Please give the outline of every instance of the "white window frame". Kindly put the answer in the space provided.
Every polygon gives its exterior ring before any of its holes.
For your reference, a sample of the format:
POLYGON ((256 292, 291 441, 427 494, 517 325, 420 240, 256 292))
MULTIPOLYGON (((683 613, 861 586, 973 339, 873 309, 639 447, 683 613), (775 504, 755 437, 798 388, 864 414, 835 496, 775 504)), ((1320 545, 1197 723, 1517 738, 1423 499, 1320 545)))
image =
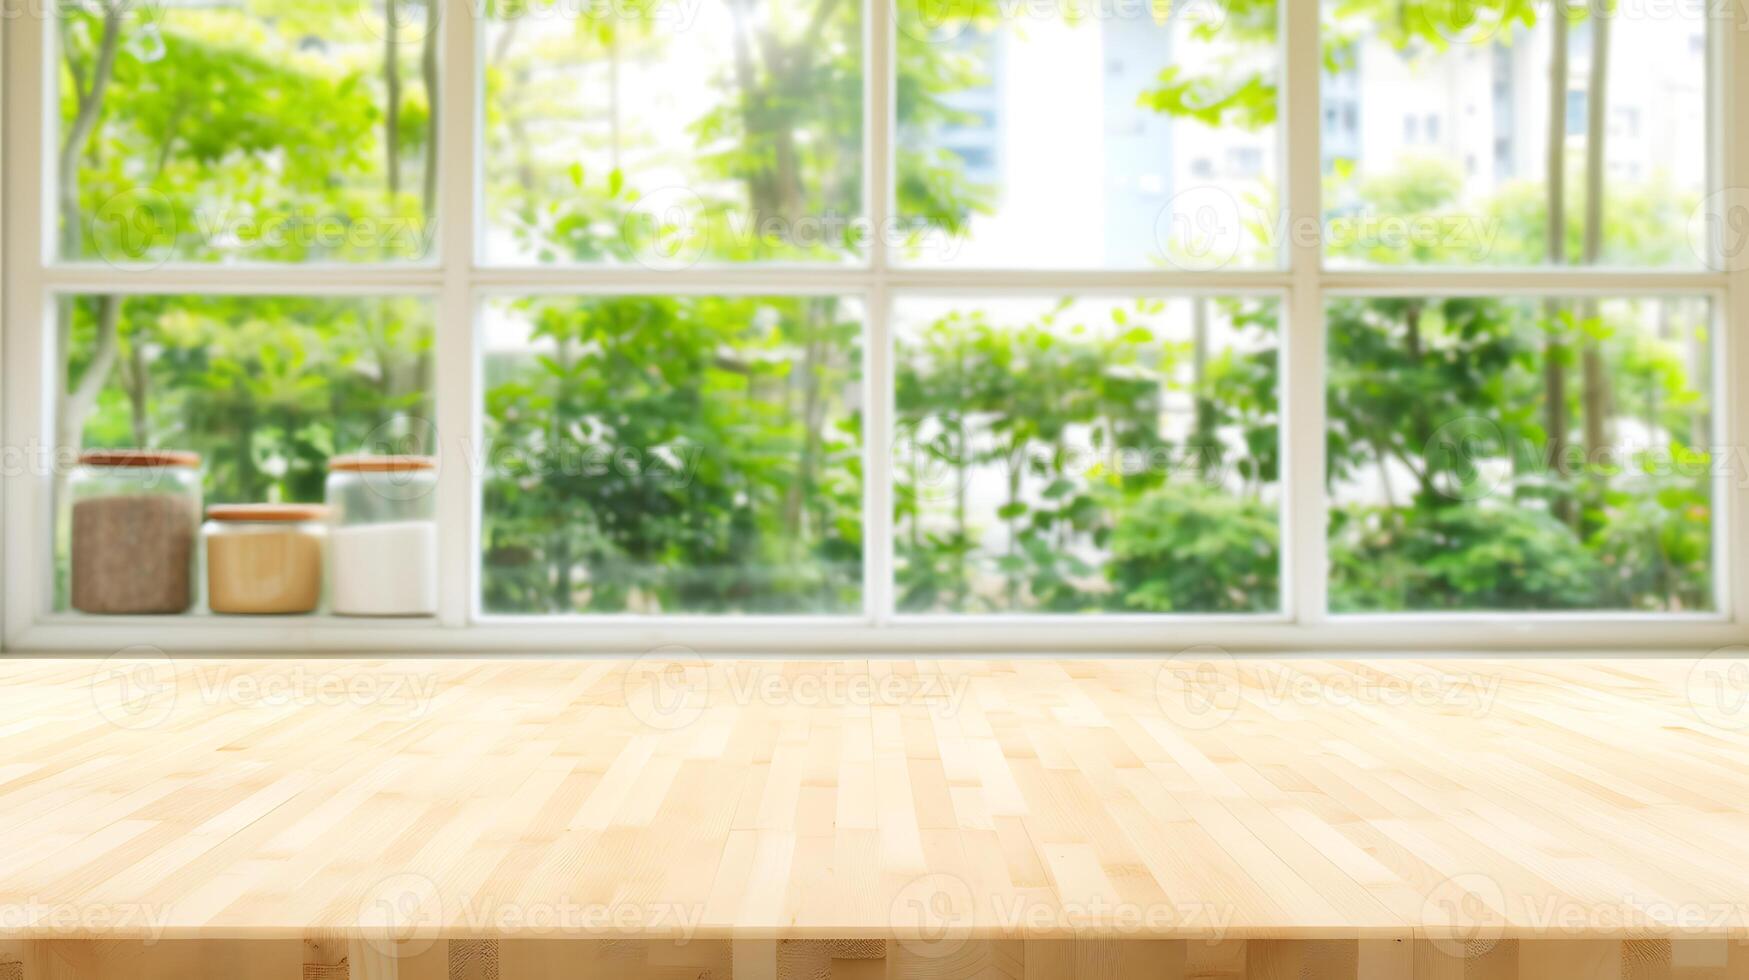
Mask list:
MULTIPOLYGON (((895 267, 878 247, 860 267, 707 268, 677 271, 484 265, 479 252, 479 0, 444 0, 439 248, 429 262, 371 266, 165 265, 145 272, 51 261, 52 189, 44 122, 54 78, 52 0, 4 0, 0 117, 4 129, 0 298, 5 446, 0 629, 5 652, 114 651, 147 643, 169 652, 343 651, 428 652, 556 651, 633 653, 675 644, 706 652, 1166 652, 1209 644, 1230 650, 1696 650, 1749 641, 1749 478, 1717 477, 1714 524, 1717 612, 1701 614, 1525 613, 1334 615, 1326 612, 1324 301, 1340 293, 1644 295, 1678 292, 1711 296, 1715 312, 1714 420, 1721 446, 1743 446, 1749 405, 1749 270, 1674 272, 1562 267, 1517 271, 1325 270, 1316 230, 1321 224, 1319 0, 1280 0, 1283 74, 1281 120, 1286 243, 1281 269, 1135 272, 942 270, 895 267), (32 447, 52 446, 52 295, 74 292, 426 295, 437 303, 435 400, 442 464, 437 488, 442 568, 439 615, 427 621, 364 621, 332 617, 91 617, 50 611, 46 572, 52 548, 52 474, 23 460, 32 447), (909 293, 1094 295, 1267 294, 1281 301, 1283 609, 1260 615, 1025 615, 903 616, 893 613, 892 467, 892 299, 909 293), (506 293, 685 293, 830 292, 857 296, 866 304, 865 411, 865 609, 853 616, 494 616, 480 610, 480 485, 465 462, 481 443, 479 314, 485 298, 506 293)), ((1709 187, 1749 188, 1749 31, 1736 4, 1708 3, 1709 187)), ((894 209, 889 190, 894 111, 890 74, 895 37, 890 0, 865 0, 865 214, 880 228, 894 209)))

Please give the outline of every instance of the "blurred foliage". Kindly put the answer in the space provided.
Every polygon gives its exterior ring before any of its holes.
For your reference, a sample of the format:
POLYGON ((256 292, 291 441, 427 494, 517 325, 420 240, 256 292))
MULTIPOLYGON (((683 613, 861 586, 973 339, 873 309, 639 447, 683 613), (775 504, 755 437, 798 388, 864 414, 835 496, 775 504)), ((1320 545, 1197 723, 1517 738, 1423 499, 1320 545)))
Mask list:
MULTIPOLYGON (((431 407, 428 382, 432 328, 430 303, 412 299, 144 295, 128 297, 121 305, 121 353, 114 383, 104 389, 84 430, 87 447, 147 446, 198 451, 203 457, 209 502, 321 502, 330 456, 362 450, 429 452, 431 407)), ((75 301, 75 345, 82 348, 103 298, 81 297, 75 301)))
MULTIPOLYGON (((898 606, 910 612, 1256 612, 1281 608, 1279 501, 1314 489, 1281 485, 1279 307, 1272 299, 1192 298, 959 303, 895 328, 895 553, 898 606)), ((484 365, 484 606, 495 612, 853 613, 863 598, 863 415, 866 405, 860 302, 841 296, 529 296, 488 302, 487 322, 518 338, 491 349, 484 365)), ((1575 302, 1471 296, 1334 298, 1327 317, 1331 602, 1336 610, 1704 609, 1712 604, 1708 305, 1698 300, 1575 302), (1608 378, 1608 392, 1547 384, 1552 372, 1579 378, 1585 356, 1608 378), (1587 425, 1610 434, 1609 447, 1586 445, 1587 425), (1550 455, 1577 445, 1577 465, 1550 455)), ((161 8, 85 0, 62 10, 60 249, 66 257, 108 261, 374 261, 427 255, 437 161, 429 89, 435 31, 424 0, 268 0, 161 8)), ((862 213, 862 24, 858 4, 731 0, 738 44, 714 83, 717 100, 687 125, 695 150, 656 177, 547 153, 541 123, 600 96, 553 66, 660 62, 666 41, 659 2, 580 7, 566 30, 517 32, 556 4, 502 0, 487 4, 485 203, 494 234, 537 261, 633 263, 839 262, 877 246, 853 233, 803 234, 806 218, 862 213), (675 171, 688 183, 679 205, 661 196, 675 171)), ((67 356, 57 411, 65 443, 193 448, 207 456, 210 500, 319 500, 326 457, 361 448, 429 449, 432 309, 409 298, 295 299, 217 295, 63 299, 57 341, 67 356)), ((959 234, 995 199, 954 154, 917 136, 967 119, 953 95, 987 81, 964 46, 916 39, 997 22, 996 0, 899 0, 897 207, 910 235, 959 234)), ((1326 179, 1339 213, 1468 223, 1470 238, 1385 248, 1332 239, 1334 260, 1395 263, 1538 262, 1547 210, 1536 185, 1509 185, 1477 215, 1459 205, 1460 177, 1443 161, 1406 160, 1398 174, 1352 181, 1340 162, 1326 179)), ((1438 51, 1468 31, 1509 35, 1536 22, 1526 0, 1342 0, 1328 19, 1325 62, 1340 66, 1362 28, 1407 52, 1438 51)), ((1152 111, 1249 128, 1274 122, 1280 85, 1273 71, 1235 62, 1201 77, 1170 68, 1136 101, 1152 111)), ((1661 266, 1692 203, 1656 184, 1610 199, 1607 256, 1661 266)), ((1243 0, 1198 30, 1272 46, 1277 3, 1243 0)), ((622 148, 617 116, 593 124, 610 162, 622 148)), ((1583 202, 1567 204, 1567 252, 1581 252, 1583 202)))
POLYGON ((1144 493, 1118 510, 1111 543, 1111 578, 1126 607, 1137 612, 1266 612, 1279 610, 1279 510, 1256 498, 1230 494, 1202 484, 1189 483, 1144 493))
MULTIPOLYGON (((1220 578, 1174 600, 1134 580, 1162 545, 1137 525, 1138 517, 1171 514, 1164 501, 1188 495, 1199 498, 1203 519, 1217 514, 1269 513, 1277 482, 1274 305, 1268 301, 1147 299, 1121 302, 1061 301, 1015 323, 999 322, 983 309, 949 312, 897 337, 896 549, 900 609, 911 611, 1134 611, 1139 608, 1207 611, 1269 608, 1278 604, 1278 544, 1275 538, 1246 540, 1254 525, 1230 528, 1231 543, 1196 542, 1208 551, 1179 553, 1177 573, 1194 578, 1241 566, 1256 573, 1241 584, 1220 578), (1191 402, 1174 413, 1167 400, 1187 395, 1191 402)), ((1182 533, 1208 525, 1193 512, 1175 515, 1182 533)))
POLYGON ((529 318, 531 353, 495 356, 487 362, 486 424, 490 457, 485 488, 485 608, 496 611, 854 612, 861 602, 861 419, 855 400, 860 309, 836 298, 613 297, 528 299, 508 304, 505 313, 529 318))
POLYGON ((1519 610, 1600 608, 1599 561, 1567 527, 1544 510, 1460 502, 1428 511, 1399 508, 1352 508, 1338 511, 1332 553, 1331 605, 1336 610, 1519 610))

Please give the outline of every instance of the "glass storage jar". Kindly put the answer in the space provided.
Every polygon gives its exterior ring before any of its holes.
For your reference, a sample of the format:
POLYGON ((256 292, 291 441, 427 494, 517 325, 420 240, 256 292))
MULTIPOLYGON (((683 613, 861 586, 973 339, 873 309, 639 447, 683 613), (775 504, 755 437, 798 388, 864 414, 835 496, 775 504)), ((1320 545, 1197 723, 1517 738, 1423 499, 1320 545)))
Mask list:
POLYGON ((432 456, 353 455, 331 459, 325 497, 332 514, 329 540, 330 604, 334 614, 354 616, 433 616, 437 610, 437 576, 436 465, 432 456))
POLYGON ((312 612, 320 605, 328 510, 320 505, 278 504, 230 504, 209 506, 204 531, 206 558, 208 607, 216 614, 299 614, 312 612))
POLYGON ((195 601, 197 540, 201 508, 200 456, 189 452, 145 450, 105 450, 84 452, 69 479, 67 493, 70 504, 70 604, 74 610, 98 614, 169 614, 186 612, 195 601))

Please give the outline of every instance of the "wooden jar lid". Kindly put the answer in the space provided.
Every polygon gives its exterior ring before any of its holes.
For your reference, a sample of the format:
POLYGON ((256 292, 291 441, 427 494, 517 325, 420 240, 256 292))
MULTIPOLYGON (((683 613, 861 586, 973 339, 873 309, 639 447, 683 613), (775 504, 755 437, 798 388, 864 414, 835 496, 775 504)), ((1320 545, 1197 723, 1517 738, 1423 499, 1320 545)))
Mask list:
POLYGON ((429 456, 397 455, 376 455, 361 454, 334 457, 328 463, 330 472, 399 472, 433 470, 436 466, 436 458, 429 456))
POLYGON ((322 520, 328 516, 329 509, 323 505, 258 503, 254 504, 219 504, 208 507, 207 515, 210 520, 221 522, 306 522, 322 520))
POLYGON ((106 449, 82 452, 77 459, 81 465, 98 467, 145 468, 172 467, 198 469, 201 461, 199 454, 191 452, 168 450, 106 449))

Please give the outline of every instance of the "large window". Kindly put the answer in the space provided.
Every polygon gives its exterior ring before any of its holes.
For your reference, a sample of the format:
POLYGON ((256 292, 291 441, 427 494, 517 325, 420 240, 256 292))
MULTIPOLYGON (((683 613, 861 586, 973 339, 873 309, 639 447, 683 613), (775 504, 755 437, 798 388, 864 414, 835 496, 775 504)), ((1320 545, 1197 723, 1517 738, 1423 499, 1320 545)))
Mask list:
POLYGON ((1540 643, 1734 643, 1749 611, 1749 482, 1742 479, 1744 320, 1749 314, 1749 38, 1711 5, 1494 1, 1381 5, 1324 0, 1044 3, 918 0, 308 0, 60 0, 5 24, 6 642, 49 647, 287 643, 345 648, 839 644, 857 646, 1456 645, 1506 635, 1540 643), (381 623, 328 615, 250 620, 204 613, 124 620, 69 609, 69 463, 82 449, 198 453, 206 503, 319 503, 333 457, 362 452, 436 455, 435 474, 412 481, 437 515, 436 615, 381 623))

